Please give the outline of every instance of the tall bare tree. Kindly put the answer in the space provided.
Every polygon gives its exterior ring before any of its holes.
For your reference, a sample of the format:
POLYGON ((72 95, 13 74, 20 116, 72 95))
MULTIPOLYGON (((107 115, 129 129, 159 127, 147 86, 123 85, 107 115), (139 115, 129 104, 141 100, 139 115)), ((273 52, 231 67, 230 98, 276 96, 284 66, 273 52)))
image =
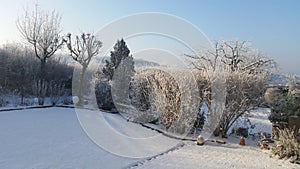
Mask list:
POLYGON ((54 55, 57 50, 61 48, 63 44, 63 40, 60 35, 61 30, 60 26, 61 20, 61 15, 54 10, 48 11, 40 9, 37 4, 34 9, 34 10, 30 11, 26 9, 23 16, 20 16, 17 20, 17 27, 23 37, 28 43, 32 45, 34 49, 35 55, 40 61, 41 65, 40 64, 40 69, 39 76, 40 80, 45 80, 47 74, 46 69, 46 65, 47 59, 54 55))
POLYGON ((84 76, 93 56, 95 56, 99 53, 100 49, 102 46, 102 42, 99 40, 93 35, 89 33, 84 33, 80 36, 76 36, 74 43, 72 42, 71 33, 69 33, 66 40, 65 40, 67 44, 67 47, 70 52, 71 57, 82 66, 82 69, 81 69, 79 82, 77 94, 78 94, 79 100, 78 105, 82 105, 83 101, 82 93, 84 76))

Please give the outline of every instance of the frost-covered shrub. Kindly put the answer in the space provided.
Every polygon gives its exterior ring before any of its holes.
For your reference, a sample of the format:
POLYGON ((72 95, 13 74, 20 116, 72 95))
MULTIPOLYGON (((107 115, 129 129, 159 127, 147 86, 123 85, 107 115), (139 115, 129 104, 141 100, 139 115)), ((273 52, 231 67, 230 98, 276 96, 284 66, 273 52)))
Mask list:
POLYGON ((199 93, 197 90, 197 85, 193 76, 189 70, 185 70, 169 68, 149 68, 138 71, 137 72, 133 79, 130 97, 131 97, 132 105, 137 109, 139 114, 133 117, 140 119, 142 116, 147 117, 151 116, 158 119, 163 128, 167 129, 170 132, 182 134, 188 132, 193 126, 198 112, 200 108, 199 93))
POLYGON ((209 94, 211 90, 211 82, 207 73, 207 72, 196 70, 195 70, 192 72, 197 83, 197 85, 199 93, 199 97, 201 100, 202 101, 206 101, 207 104, 211 98, 209 94))
POLYGON ((275 141, 275 145, 272 149, 272 153, 277 156, 281 159, 286 158, 284 159, 289 159, 291 163, 296 163, 300 164, 300 129, 297 131, 294 129, 285 128, 278 131, 279 132, 279 136, 277 140, 275 141))
POLYGON ((221 113, 221 118, 214 121, 220 121, 219 127, 217 127, 215 134, 217 135, 221 134, 223 137, 227 137, 227 132, 234 122, 244 114, 257 107, 263 102, 262 97, 266 86, 266 82, 269 72, 273 70, 276 66, 273 60, 262 56, 257 50, 253 49, 247 41, 217 41, 213 49, 206 51, 202 51, 196 55, 188 55, 192 60, 194 68, 200 71, 207 72, 209 79, 207 94, 205 100, 209 108, 210 113, 221 113), (211 100, 210 98, 218 100, 211 105, 211 100), (219 104, 214 107, 214 103, 219 104))
POLYGON ((163 124, 168 129, 174 121, 178 118, 180 105, 180 100, 181 94, 178 86, 175 81, 170 74, 160 70, 156 69, 149 69, 144 71, 143 71, 134 77, 134 85, 133 90, 135 91, 132 98, 134 105, 141 111, 149 110, 152 104, 156 107, 164 107, 161 113, 161 120, 163 124), (155 98, 150 100, 150 95, 155 91, 159 91, 165 95, 165 102, 155 102, 155 98))
POLYGON ((113 101, 111 93, 111 87, 109 83, 110 82, 105 80, 99 79, 98 78, 95 82, 95 91, 96 99, 98 106, 100 109, 109 110, 113 109, 115 107, 113 101))
POLYGON ((243 72, 235 71, 237 72, 228 72, 226 75, 226 97, 225 108, 223 112, 221 117, 220 126, 222 129, 222 136, 227 136, 228 131, 237 119, 244 115, 248 113, 252 110, 259 107, 263 103, 263 99, 264 93, 266 89, 267 76, 264 74, 250 74, 243 72))
POLYGON ((164 94, 163 94, 161 90, 156 90, 150 91, 150 90, 149 86, 142 83, 143 84, 137 84, 137 81, 134 81, 131 85, 131 90, 130 94, 131 102, 134 108, 132 109, 136 111, 130 114, 131 118, 131 120, 135 122, 142 123, 153 122, 160 123, 161 112, 165 111, 166 98, 164 94))
POLYGON ((210 128, 216 125, 216 130, 213 132, 216 136, 220 135, 223 137, 227 137, 228 131, 236 121, 245 114, 256 108, 263 103, 263 98, 265 90, 266 90, 267 74, 261 73, 257 74, 238 70, 233 72, 229 71, 217 72, 209 74, 205 71, 197 70, 199 71, 194 71, 195 76, 199 90, 200 100, 205 102, 208 108, 209 113, 211 114, 215 113, 215 119, 210 121, 220 122, 217 125, 212 124, 210 128), (213 99, 216 100, 219 105, 213 105, 216 107, 221 107, 223 108, 218 110, 212 106, 213 99), (218 97, 213 94, 217 92, 219 93, 218 97), (213 75, 216 73, 217 77, 213 75), (223 97, 225 99, 219 99, 223 97))

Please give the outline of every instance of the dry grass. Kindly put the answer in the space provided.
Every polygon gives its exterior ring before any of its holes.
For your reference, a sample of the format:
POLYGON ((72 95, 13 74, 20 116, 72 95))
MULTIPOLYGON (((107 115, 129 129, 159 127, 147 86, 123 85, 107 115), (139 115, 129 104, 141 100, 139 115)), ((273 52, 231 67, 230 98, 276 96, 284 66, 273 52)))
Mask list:
POLYGON ((291 163, 296 163, 300 164, 300 141, 298 137, 299 137, 300 133, 300 129, 297 131, 294 129, 285 128, 278 131, 279 132, 279 136, 277 140, 275 141, 275 145, 272 149, 272 153, 277 156, 281 159, 286 158, 284 159, 289 159, 291 163))

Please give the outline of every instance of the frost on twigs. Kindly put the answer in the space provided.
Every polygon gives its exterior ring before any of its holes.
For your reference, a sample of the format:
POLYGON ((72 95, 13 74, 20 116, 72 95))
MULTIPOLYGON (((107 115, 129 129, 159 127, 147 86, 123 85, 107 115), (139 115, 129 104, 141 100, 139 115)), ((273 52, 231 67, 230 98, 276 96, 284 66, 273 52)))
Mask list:
POLYGON ((275 141, 275 145, 272 149, 272 153, 277 156, 281 159, 286 158, 284 159, 289 159, 291 163, 296 163, 300 164, 300 128, 298 131, 294 129, 284 128, 286 129, 281 129, 277 132, 279 132, 279 136, 277 140, 275 141))
POLYGON ((134 121, 145 122, 156 121, 158 120, 161 126, 169 132, 179 134, 187 133, 193 125, 195 121, 198 110, 199 112, 200 105, 196 83, 194 83, 194 77, 188 72, 190 71, 170 68, 162 68, 158 69, 154 68, 147 68, 137 72, 132 82, 131 91, 130 95, 132 104, 136 109, 136 113, 133 117, 134 121))

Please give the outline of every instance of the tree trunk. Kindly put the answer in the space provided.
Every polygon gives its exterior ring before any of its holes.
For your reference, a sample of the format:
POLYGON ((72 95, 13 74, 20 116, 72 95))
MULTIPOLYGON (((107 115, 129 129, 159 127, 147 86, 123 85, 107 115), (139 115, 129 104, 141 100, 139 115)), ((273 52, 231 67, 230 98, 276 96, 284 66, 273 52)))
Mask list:
POLYGON ((84 75, 86 71, 87 67, 83 67, 81 71, 80 76, 78 88, 78 93, 77 91, 79 100, 77 104, 78 106, 83 105, 84 101, 82 93, 83 89, 83 85, 84 75))
POLYGON ((213 132, 214 136, 216 136, 216 137, 220 135, 220 125, 218 125, 213 132))
POLYGON ((222 137, 223 138, 227 138, 227 136, 228 138, 227 133, 229 129, 228 125, 225 125, 222 129, 222 135, 221 133, 222 137))
POLYGON ((47 89, 43 88, 46 86, 44 86, 46 83, 46 58, 40 59, 41 62, 39 76, 39 82, 37 83, 41 83, 38 85, 40 85, 40 89, 38 89, 38 95, 39 101, 39 105, 44 105, 45 95, 45 91, 43 91, 47 89))
POLYGON ((45 80, 46 78, 46 59, 41 59, 40 62, 41 60, 40 70, 40 74, 39 72, 40 78, 39 76, 40 80, 45 80))

